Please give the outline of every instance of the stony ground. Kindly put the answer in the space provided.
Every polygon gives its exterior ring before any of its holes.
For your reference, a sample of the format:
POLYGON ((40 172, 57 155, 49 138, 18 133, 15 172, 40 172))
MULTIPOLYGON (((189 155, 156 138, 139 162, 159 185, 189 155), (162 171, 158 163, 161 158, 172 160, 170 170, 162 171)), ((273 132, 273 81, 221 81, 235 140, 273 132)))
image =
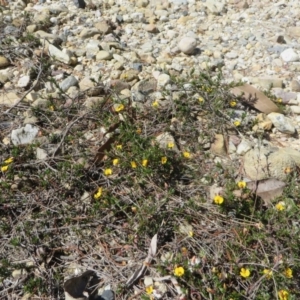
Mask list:
POLYGON ((298 299, 300 262, 299 242, 300 92, 300 7, 298 1, 181 0, 35 1, 16 1, 2 0, 0 4, 0 160, 1 164, 0 183, 0 296, 6 299, 298 299))

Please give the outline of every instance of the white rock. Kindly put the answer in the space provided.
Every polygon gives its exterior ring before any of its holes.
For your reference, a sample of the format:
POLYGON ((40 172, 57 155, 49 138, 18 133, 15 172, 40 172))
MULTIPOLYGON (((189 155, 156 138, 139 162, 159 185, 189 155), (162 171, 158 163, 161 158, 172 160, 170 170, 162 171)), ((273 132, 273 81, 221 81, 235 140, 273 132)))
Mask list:
POLYGON ((41 148, 37 148, 36 151, 36 158, 39 160, 44 160, 46 159, 48 155, 46 151, 45 150, 41 148))
POLYGON ((276 113, 270 113, 269 115, 268 113, 268 118, 272 121, 273 125, 281 132, 290 134, 294 134, 295 132, 295 128, 291 120, 283 115, 284 114, 276 113))
POLYGON ((295 49, 289 48, 285 50, 280 54, 280 58, 281 57, 283 61, 288 62, 294 62, 299 61, 299 55, 293 50, 295 49))
POLYGON ((251 143, 248 141, 244 139, 240 142, 240 143, 237 148, 237 154, 242 155, 243 155, 251 149, 251 143))
POLYGON ((170 76, 166 74, 160 74, 157 79, 157 83, 158 87, 165 87, 170 81, 170 76))
POLYGON ((19 128, 11 131, 11 140, 14 145, 28 144, 32 142, 37 135, 39 130, 40 129, 36 126, 29 124, 28 124, 24 127, 19 128))
POLYGON ((30 82, 30 77, 27 75, 23 76, 18 80, 17 86, 21 88, 24 88, 28 86, 30 82))
POLYGON ((189 37, 185 37, 183 38, 182 38, 178 45, 179 50, 185 54, 192 54, 194 52, 197 45, 197 42, 195 38, 189 37))
POLYGON ((290 110, 294 113, 296 114, 300 114, 300 106, 292 105, 291 107, 290 105, 290 110))

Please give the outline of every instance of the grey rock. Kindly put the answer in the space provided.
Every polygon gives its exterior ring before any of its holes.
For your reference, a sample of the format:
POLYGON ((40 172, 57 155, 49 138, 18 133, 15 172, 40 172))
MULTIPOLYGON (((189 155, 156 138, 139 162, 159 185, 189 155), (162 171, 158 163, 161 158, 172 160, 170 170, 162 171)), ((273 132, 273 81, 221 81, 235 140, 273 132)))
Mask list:
POLYGON ((284 114, 276 113, 271 113, 267 115, 269 116, 268 117, 272 122, 273 124, 280 132, 290 134, 294 134, 295 132, 295 128, 291 120, 283 115, 284 114))
POLYGON ((86 39, 94 36, 101 33, 100 32, 98 29, 94 28, 84 28, 81 32, 79 36, 83 39, 86 39))
POLYGON ((157 87, 157 81, 154 78, 150 79, 142 80, 135 84, 132 89, 138 91, 144 95, 148 95, 156 91, 157 87))
POLYGON ((46 99, 39 98, 32 103, 32 107, 39 108, 47 108, 49 104, 49 101, 46 99))
POLYGON ((41 148, 37 148, 36 151, 36 158, 39 160, 45 160, 48 156, 47 152, 43 149, 41 148))
POLYGON ((50 44, 48 50, 49 48, 49 55, 53 57, 59 61, 60 61, 66 64, 71 64, 72 61, 70 56, 69 54, 62 51, 56 47, 54 45, 50 44))
POLYGON ((84 9, 86 6, 86 4, 84 0, 74 0, 74 3, 77 8, 79 8, 84 9))
POLYGON ((78 80, 72 75, 70 75, 70 76, 63 80, 64 81, 59 84, 61 85, 59 85, 63 92, 67 91, 71 86, 77 86, 78 84, 78 80))
POLYGON ((292 80, 290 84, 291 90, 295 92, 300 92, 300 85, 299 81, 295 80, 292 80))
POLYGON ((39 131, 39 128, 36 126, 30 124, 26 124, 25 127, 17 128, 19 129, 12 130, 11 135, 11 140, 14 145, 29 144, 34 140, 37 135, 39 131))
POLYGON ((248 140, 243 139, 238 146, 236 150, 236 153, 240 155, 244 155, 250 150, 252 146, 251 147, 251 142, 247 141, 248 140))

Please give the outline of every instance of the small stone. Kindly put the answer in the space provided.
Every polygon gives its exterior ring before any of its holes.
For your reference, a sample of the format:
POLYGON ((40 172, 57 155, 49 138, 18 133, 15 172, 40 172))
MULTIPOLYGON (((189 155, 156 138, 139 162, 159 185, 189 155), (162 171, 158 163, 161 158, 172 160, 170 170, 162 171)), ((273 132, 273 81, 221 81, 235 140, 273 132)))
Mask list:
POLYGON ((216 134, 213 143, 211 145, 211 150, 214 154, 223 156, 226 155, 225 143, 224 138, 222 134, 216 134))
POLYGON ((283 115, 284 114, 276 113, 270 113, 269 115, 268 113, 268 118, 271 120, 273 124, 280 132, 290 134, 294 134, 295 132, 295 128, 291 120, 283 115))
POLYGON ((43 149, 41 148, 37 148, 36 151, 36 158, 39 160, 45 160, 48 156, 47 152, 43 149))
POLYGON ((96 86, 98 85, 89 78, 91 77, 84 77, 79 83, 80 91, 85 92, 83 91, 87 91, 87 95, 90 96, 97 96, 101 94, 104 90, 105 89, 101 86, 96 86))
POLYGON ((244 139, 243 139, 239 145, 238 145, 236 153, 240 155, 245 155, 251 148, 252 147, 250 142, 244 139))
POLYGON ((121 74, 120 79, 127 82, 130 82, 136 79, 139 79, 138 74, 141 73, 137 70, 133 69, 126 71, 121 74))
POLYGON ((17 86, 21 88, 25 88, 29 85, 30 81, 30 76, 26 75, 24 76, 22 76, 18 81, 17 86))
POLYGON ((94 36, 101 33, 100 32, 98 29, 94 28, 84 28, 81 32, 79 36, 83 39, 86 39, 94 36))
POLYGON ((220 0, 207 0, 204 4, 207 8, 210 13, 218 15, 219 14, 224 10, 225 5, 224 1, 220 0))
POLYGON ((51 44, 49 44, 49 48, 48 48, 50 56, 51 56, 60 61, 66 64, 71 64, 72 61, 70 56, 69 54, 62 51, 51 44))
POLYGON ((293 26, 295 27, 288 27, 287 29, 287 33, 293 38, 299 38, 300 36, 300 27, 298 26, 299 27, 293 26))
POLYGON ((101 33, 106 34, 108 34, 112 32, 112 28, 111 28, 110 24, 109 24, 105 21, 101 22, 95 23, 95 25, 94 25, 96 29, 98 29, 101 33))
POLYGON ((63 80, 64 81, 59 84, 61 85, 59 85, 62 90, 62 91, 66 92, 71 86, 77 86, 78 84, 78 80, 72 75, 70 76, 63 80))
POLYGON ((185 37, 183 38, 182 38, 178 45, 179 50, 185 54, 193 54, 195 51, 197 44, 197 42, 195 38, 189 37, 185 37))
POLYGON ((148 32, 153 33, 158 33, 159 31, 156 26, 155 24, 149 24, 145 26, 145 30, 148 32))
POLYGON ((157 79, 157 86, 162 88, 166 86, 169 83, 171 79, 169 75, 167 74, 160 74, 157 79))
POLYGON ((39 108, 47 108, 49 105, 49 101, 46 99, 39 98, 32 103, 32 107, 39 108))
POLYGON ((0 68, 4 68, 10 65, 10 64, 9 60, 5 57, 4 56, 0 56, 0 68))
POLYGON ((299 81, 295 80, 292 80, 290 84, 291 90, 295 92, 300 92, 300 85, 299 81))
POLYGON ((285 50, 280 54, 280 58, 281 57, 283 61, 288 62, 295 62, 299 61, 299 55, 293 50, 295 49, 289 48, 285 50))
POLYGON ((112 55, 110 52, 104 50, 100 50, 97 54, 96 56, 96 60, 108 60, 112 59, 113 56, 112 55))

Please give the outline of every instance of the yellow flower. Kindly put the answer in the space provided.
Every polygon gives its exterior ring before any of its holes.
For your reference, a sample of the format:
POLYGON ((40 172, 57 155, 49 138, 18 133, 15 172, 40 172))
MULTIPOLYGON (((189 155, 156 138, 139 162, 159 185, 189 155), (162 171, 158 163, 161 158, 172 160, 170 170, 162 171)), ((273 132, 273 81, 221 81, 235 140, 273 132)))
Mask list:
POLYGON ((189 231, 188 235, 190 236, 188 237, 193 237, 194 235, 193 231, 189 231))
POLYGON ((120 159, 116 158, 114 159, 113 160, 113 165, 115 166, 119 164, 119 160, 120 159))
POLYGON ((101 197, 102 193, 102 187, 99 187, 97 191, 98 192, 94 194, 94 199, 99 199, 101 197))
POLYGON ((159 104, 157 100, 156 99, 153 103, 152 101, 152 107, 154 108, 158 108, 159 106, 159 104))
POLYGON ((277 101, 278 103, 282 103, 282 98, 278 98, 277 101))
POLYGON ((138 128, 136 131, 137 134, 141 134, 142 132, 141 128, 138 128))
POLYGON ((235 107, 237 104, 237 102, 235 101, 231 101, 230 104, 231 107, 235 107))
POLYGON ((116 147, 116 149, 121 150, 122 150, 122 145, 120 144, 119 143, 116 147))
POLYGON ((272 270, 266 269, 264 269, 263 272, 264 275, 266 275, 266 278, 269 279, 271 278, 273 274, 272 270))
POLYGON ((183 151, 183 156, 186 158, 190 158, 191 156, 191 154, 189 152, 185 151, 184 153, 183 151))
POLYGON ((247 185, 245 181, 239 181, 237 184, 240 189, 244 189, 246 186, 247 185))
POLYGON ((135 161, 132 161, 131 163, 131 167, 135 169, 136 167, 137 169, 137 165, 135 161))
POLYGON ((115 111, 118 112, 122 111, 123 109, 124 111, 124 105, 123 104, 119 104, 119 105, 115 107, 115 111))
POLYGON ((150 286, 146 287, 146 292, 149 296, 150 295, 153 293, 153 287, 151 284, 150 286))
POLYGON ((184 275, 184 268, 182 267, 176 267, 174 270, 174 275, 180 277, 184 275))
POLYGON ((240 273, 240 275, 244 278, 248 278, 250 275, 250 270, 246 268, 241 268, 240 273))
POLYGON ((9 164, 13 162, 13 157, 11 157, 7 159, 3 162, 6 164, 9 164))
POLYGON ((161 158, 161 164, 166 164, 167 160, 167 156, 166 158, 165 156, 161 158))
POLYGON ((292 278, 293 276, 292 272, 293 272, 291 268, 287 268, 286 270, 285 268, 284 274, 286 278, 292 278))
POLYGON ((147 159, 143 159, 142 161, 142 165, 143 167, 147 167, 148 163, 148 160, 147 159))
POLYGON ((52 111, 54 111, 54 106, 49 106, 49 109, 52 111))
POLYGON ((2 166, 1 169, 2 172, 6 172, 8 170, 8 166, 2 166))
POLYGON ((285 290, 280 290, 279 292, 278 290, 278 295, 280 300, 288 300, 289 293, 285 290))
POLYGON ((219 205, 220 205, 224 202, 224 198, 222 196, 218 195, 217 194, 214 198, 214 202, 219 205))
POLYGON ((133 213, 136 213, 137 211, 137 207, 133 206, 132 205, 131 209, 133 213))
POLYGON ((173 148, 174 147, 174 143, 172 142, 168 142, 167 147, 169 148, 173 148))
POLYGON ((200 103, 204 103, 204 101, 205 101, 203 97, 199 97, 198 100, 200 103))
POLYGON ((235 120, 233 124, 237 127, 241 125, 241 122, 238 120, 236 120, 236 122, 235 120))
POLYGON ((275 206, 275 207, 278 211, 282 211, 285 210, 285 203, 282 201, 278 202, 275 206))
POLYGON ((104 170, 104 175, 108 176, 111 175, 112 175, 112 169, 108 168, 104 170))

